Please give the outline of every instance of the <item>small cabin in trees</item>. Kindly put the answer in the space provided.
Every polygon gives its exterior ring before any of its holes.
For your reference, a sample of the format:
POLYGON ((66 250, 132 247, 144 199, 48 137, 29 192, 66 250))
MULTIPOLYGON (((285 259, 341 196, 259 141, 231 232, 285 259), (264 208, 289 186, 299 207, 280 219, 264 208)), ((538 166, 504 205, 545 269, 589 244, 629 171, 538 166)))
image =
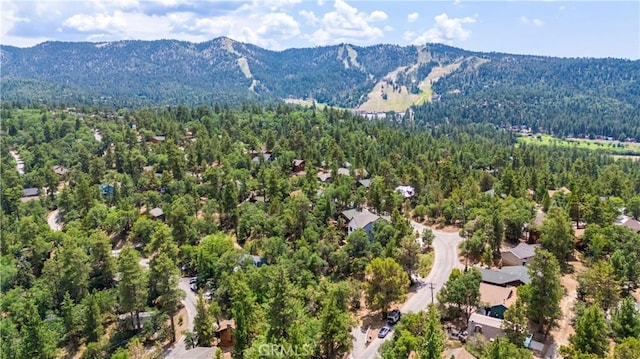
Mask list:
POLYGON ((621 223, 621 225, 632 230, 633 231, 637 233, 640 233, 640 221, 638 221, 632 218, 625 218, 621 223))
POLYGON ((152 137, 151 137, 150 141, 153 143, 157 143, 164 142, 166 140, 166 136, 162 135, 157 135, 152 137))
POLYGON ((235 342, 234 330, 235 332, 235 324, 233 320, 223 320, 220 324, 216 332, 216 338, 218 338, 218 346, 223 347, 232 347, 235 342))
POLYGON ((165 215, 162 209, 157 207, 155 207, 149 211, 149 217, 152 219, 160 220, 164 221, 165 217, 165 215))
POLYGON ((292 170, 295 174, 296 173, 304 172, 305 170, 306 161, 302 159, 294 159, 292 162, 292 170))
POLYGON ((39 199, 39 189, 34 187, 30 187, 32 188, 26 188, 22 190, 21 202, 26 202, 39 199))

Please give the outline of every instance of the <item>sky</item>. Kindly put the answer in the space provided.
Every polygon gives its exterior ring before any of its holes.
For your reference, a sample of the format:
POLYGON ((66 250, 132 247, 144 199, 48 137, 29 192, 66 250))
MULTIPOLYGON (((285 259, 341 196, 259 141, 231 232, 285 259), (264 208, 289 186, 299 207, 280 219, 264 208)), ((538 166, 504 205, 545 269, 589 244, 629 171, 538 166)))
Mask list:
POLYGON ((405 45, 438 42, 470 50, 568 57, 610 57, 640 59, 640 1, 474 1, 456 0, 440 1, 268 0, 258 1, 170 0, 0 0, 0 44, 29 47, 45 41, 80 41, 101 42, 123 40, 177 39, 193 42, 202 42, 221 36, 275 50, 346 43, 361 46, 383 43, 405 45))

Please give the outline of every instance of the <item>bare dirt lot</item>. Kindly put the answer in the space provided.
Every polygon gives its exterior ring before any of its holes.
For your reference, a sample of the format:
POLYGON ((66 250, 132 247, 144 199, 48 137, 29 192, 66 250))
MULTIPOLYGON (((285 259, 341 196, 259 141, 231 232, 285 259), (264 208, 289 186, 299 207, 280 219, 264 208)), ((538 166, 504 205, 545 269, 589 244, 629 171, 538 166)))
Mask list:
POLYGON ((562 275, 561 282, 565 290, 565 295, 562 299, 560 305, 562 312, 562 316, 559 322, 559 326, 550 332, 550 338, 559 345, 565 345, 569 343, 569 339, 574 330, 571 321, 574 315, 573 308, 577 299, 577 288, 578 286, 577 275, 583 271, 584 267, 581 262, 577 261, 568 262, 574 269, 573 273, 562 275))

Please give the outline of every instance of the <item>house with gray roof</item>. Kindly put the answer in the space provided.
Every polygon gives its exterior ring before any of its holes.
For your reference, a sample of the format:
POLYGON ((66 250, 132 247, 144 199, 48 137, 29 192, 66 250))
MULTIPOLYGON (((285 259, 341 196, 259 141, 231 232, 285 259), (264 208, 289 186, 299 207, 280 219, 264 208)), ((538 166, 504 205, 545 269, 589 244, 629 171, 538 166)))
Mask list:
POLYGON ((389 221, 388 217, 380 216, 371 212, 366 209, 364 209, 355 213, 351 212, 348 214, 353 217, 351 219, 347 225, 347 233, 350 234, 354 231, 361 228, 368 234, 370 238, 372 237, 373 227, 376 222, 380 220, 389 221))
POLYGON ((30 187, 32 188, 26 188, 22 190, 21 202, 26 202, 39 199, 39 189, 35 187, 30 187))
POLYGON ((469 319, 467 331, 470 336, 476 334, 480 334, 484 335, 488 339, 495 339, 504 335, 501 328, 503 320, 487 316, 477 313, 472 313, 469 319))
POLYGON ((165 215, 162 209, 157 207, 152 209, 149 212, 149 216, 153 219, 157 219, 164 220, 165 216, 165 215))
POLYGON ((358 179, 357 185, 365 188, 369 188, 371 184, 371 179, 360 179, 359 181, 358 179))
POLYGON ((482 275, 482 282, 505 287, 508 286, 517 286, 530 283, 530 279, 527 267, 523 266, 507 266, 497 270, 482 268, 478 268, 482 275))
POLYGON ((532 245, 525 243, 520 243, 515 247, 501 252, 502 258, 502 264, 505 266, 518 266, 525 265, 530 262, 533 258, 535 254, 535 250, 539 245, 532 245))

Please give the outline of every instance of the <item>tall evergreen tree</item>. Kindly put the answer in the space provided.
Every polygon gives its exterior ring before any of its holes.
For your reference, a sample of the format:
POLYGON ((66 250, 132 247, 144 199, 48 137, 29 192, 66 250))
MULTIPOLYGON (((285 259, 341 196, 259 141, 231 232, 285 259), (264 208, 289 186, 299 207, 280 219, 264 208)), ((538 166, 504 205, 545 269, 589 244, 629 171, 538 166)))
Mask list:
POLYGON ((152 303, 156 304, 161 311, 169 315, 171 324, 171 335, 172 341, 175 341, 176 334, 174 317, 178 310, 178 305, 181 299, 185 298, 185 293, 178 287, 179 271, 175 262, 167 253, 163 251, 155 256, 150 262, 149 283, 149 288, 154 288, 153 292, 152 303))
POLYGON ((409 278, 400 265, 391 258, 374 258, 366 268, 366 293, 367 303, 375 310, 381 310, 382 318, 386 317, 389 307, 392 302, 403 300, 406 296, 410 282, 409 278))
POLYGON ((91 294, 86 297, 84 302, 85 308, 85 334, 88 343, 94 342, 98 342, 104 332, 102 320, 102 314, 95 294, 91 294))
POLYGON ((572 346, 579 352, 589 354, 595 354, 600 357, 604 357, 608 351, 609 346, 607 337, 608 329, 603 310, 598 306, 593 305, 588 307, 578 319, 575 326, 575 334, 570 339, 572 346))
POLYGON ((566 268, 569 257, 573 254, 574 246, 574 235, 570 220, 563 209, 559 207, 552 207, 549 211, 547 217, 543 223, 542 228, 541 239, 542 247, 552 253, 556 258, 561 267, 566 268))
POLYGON ((624 338, 631 337, 640 338, 640 313, 636 310, 634 298, 630 296, 622 300, 618 308, 613 311, 613 313, 611 325, 616 341, 621 342, 624 338))
POLYGON ((140 322, 139 313, 144 310, 148 291, 147 274, 143 267, 139 264, 139 254, 131 245, 127 244, 121 250, 118 262, 119 270, 121 278, 118 284, 118 300, 121 310, 126 313, 130 313, 130 315, 133 327, 138 330, 141 328, 140 322))
POLYGON ((424 336, 424 341, 419 351, 419 357, 422 359, 439 359, 442 357, 442 353, 444 349, 445 335, 440 322, 440 316, 437 308, 434 304, 430 304, 427 310, 427 321, 424 336))
POLYGON ((205 347, 209 347, 213 345, 213 341, 215 337, 215 330, 214 321, 209 310, 208 305, 201 291, 199 292, 197 297, 196 308, 196 315, 194 319, 194 330, 197 340, 197 346, 205 347))
POLYGON ((489 345, 487 352, 480 358, 483 359, 533 359, 532 353, 528 350, 520 347, 512 343, 508 340, 503 338, 499 338, 489 345))
POLYGON ((231 289, 231 314, 234 320, 236 328, 235 332, 234 355, 236 357, 242 359, 244 355, 244 351, 251 346, 253 341, 257 334, 259 316, 258 313, 259 308, 256 299, 255 295, 250 289, 242 272, 237 272, 232 275, 234 285, 231 289))
POLYGON ((528 328, 527 309, 522 300, 517 300, 504 314, 504 319, 501 327, 507 339, 512 343, 518 346, 522 345, 528 334, 528 328))
POLYGON ((349 333, 350 321, 347 305, 346 295, 340 293, 341 288, 335 287, 330 289, 324 301, 322 310, 320 314, 320 322, 319 345, 320 356, 324 358, 335 358, 342 357, 348 352, 351 347, 351 337, 349 333))
POLYGON ((557 260, 555 256, 546 250, 537 249, 533 259, 528 266, 528 272, 531 279, 530 283, 519 288, 518 292, 521 298, 526 305, 528 318, 539 324, 539 331, 547 335, 551 328, 555 326, 561 314, 561 310, 559 304, 563 294, 563 290, 560 280, 560 268, 557 260))

